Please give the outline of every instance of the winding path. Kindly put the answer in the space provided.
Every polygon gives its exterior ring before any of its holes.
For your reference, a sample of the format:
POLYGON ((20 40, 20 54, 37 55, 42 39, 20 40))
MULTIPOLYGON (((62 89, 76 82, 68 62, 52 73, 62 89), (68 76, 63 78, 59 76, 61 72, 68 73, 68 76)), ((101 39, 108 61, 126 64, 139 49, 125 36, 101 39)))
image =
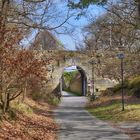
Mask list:
POLYGON ((121 132, 117 129, 110 126, 109 125, 109 124, 96 118, 95 117, 90 115, 84 108, 85 105, 87 101, 86 97, 81 97, 73 96, 70 94, 66 92, 63 92, 62 102, 61 103, 57 109, 55 111, 55 115, 56 121, 60 126, 60 128, 58 132, 58 140, 130 140, 130 138, 126 135, 121 132))

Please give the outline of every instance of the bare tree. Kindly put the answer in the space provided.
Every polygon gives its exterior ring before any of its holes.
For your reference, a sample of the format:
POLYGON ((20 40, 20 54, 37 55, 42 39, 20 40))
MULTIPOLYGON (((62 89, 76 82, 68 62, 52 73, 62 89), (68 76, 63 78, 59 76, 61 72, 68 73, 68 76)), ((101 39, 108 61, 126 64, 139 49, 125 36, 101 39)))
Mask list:
POLYGON ((120 79, 120 63, 118 59, 116 58, 116 54, 123 48, 124 53, 126 54, 125 63, 125 76, 128 77, 132 75, 140 74, 139 73, 139 69, 140 65, 139 60, 139 52, 140 46, 139 48, 140 33, 139 26, 138 22, 139 20, 137 12, 137 3, 133 1, 127 1, 122 1, 115 5, 110 4, 112 3, 108 3, 109 5, 107 8, 107 12, 96 20, 91 21, 88 26, 87 25, 84 29, 85 33, 84 43, 85 41, 85 50, 90 50, 90 52, 93 51, 92 56, 96 57, 95 53, 96 54, 98 53, 102 55, 102 57, 100 57, 100 65, 96 68, 97 72, 96 74, 103 77, 113 78, 119 81, 120 79))
MULTIPOLYGON (((139 30, 136 18, 137 18, 136 5, 133 5, 127 1, 128 2, 122 2, 118 5, 113 5, 112 4, 111 9, 106 9, 109 11, 97 20, 93 22, 90 23, 85 29, 88 34, 90 34, 88 38, 88 43, 91 42, 94 44, 94 48, 110 48, 110 49, 114 48, 118 48, 124 46, 129 49, 133 48, 135 43, 140 39, 139 36, 139 30)), ((87 36, 86 39, 87 41, 87 36)))

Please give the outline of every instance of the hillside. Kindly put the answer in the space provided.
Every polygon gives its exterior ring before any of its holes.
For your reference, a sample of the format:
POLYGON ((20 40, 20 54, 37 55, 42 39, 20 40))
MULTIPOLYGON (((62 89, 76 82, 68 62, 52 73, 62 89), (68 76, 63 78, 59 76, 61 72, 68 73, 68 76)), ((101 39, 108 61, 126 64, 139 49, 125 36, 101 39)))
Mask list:
POLYGON ((111 123, 114 126, 120 129, 131 136, 132 138, 136 140, 140 139, 140 136, 137 130, 136 125, 137 124, 139 124, 140 120, 140 78, 138 75, 136 78, 132 77, 126 80, 125 79, 124 90, 124 106, 125 110, 123 112, 122 109, 122 103, 121 88, 121 84, 119 84, 112 88, 110 88, 106 90, 102 93, 100 97, 93 101, 90 101, 87 105, 87 110, 92 114, 98 118, 106 121, 111 123), (128 124, 132 127, 124 127, 128 125, 128 124), (123 124, 124 126, 120 125, 123 124))
POLYGON ((16 140, 14 139, 23 140, 55 140, 56 138, 56 134, 57 126, 54 120, 53 119, 52 114, 53 106, 51 106, 48 104, 44 102, 36 102, 30 99, 25 99, 27 100, 23 103, 16 103, 12 105, 13 109, 13 110, 8 112, 8 114, 7 114, 1 118, 2 120, 0 123, 0 128, 1 126, 0 133, 0 140, 16 140))

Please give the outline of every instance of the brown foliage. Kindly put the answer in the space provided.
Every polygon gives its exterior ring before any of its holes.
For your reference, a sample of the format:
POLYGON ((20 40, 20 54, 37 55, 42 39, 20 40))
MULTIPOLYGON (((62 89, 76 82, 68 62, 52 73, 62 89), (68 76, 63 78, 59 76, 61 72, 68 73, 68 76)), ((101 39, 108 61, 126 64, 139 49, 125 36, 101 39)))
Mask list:
POLYGON ((54 121, 51 117, 51 107, 46 103, 40 104, 42 103, 37 103, 31 100, 29 100, 25 103, 29 105, 32 110, 33 108, 33 113, 29 115, 19 113, 19 112, 17 113, 16 120, 9 121, 5 120, 1 123, 0 136, 0 140, 7 140, 5 139, 12 140, 18 139, 21 140, 36 140, 34 139, 41 140, 55 140, 56 138, 57 125, 56 125, 54 121))

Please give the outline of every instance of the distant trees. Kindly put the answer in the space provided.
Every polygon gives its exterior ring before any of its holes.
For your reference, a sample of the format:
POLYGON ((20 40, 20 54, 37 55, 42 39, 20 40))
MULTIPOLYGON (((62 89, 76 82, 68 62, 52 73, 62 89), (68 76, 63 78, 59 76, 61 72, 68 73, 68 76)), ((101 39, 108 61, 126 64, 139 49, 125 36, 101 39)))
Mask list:
POLYGON ((140 14, 139 9, 140 1, 138 0, 135 1, 133 0, 120 1, 117 3, 105 0, 100 0, 102 1, 96 0, 89 0, 83 1, 85 0, 80 0, 77 2, 70 0, 69 3, 69 7, 73 8, 74 9, 80 9, 82 10, 92 4, 102 5, 106 5, 102 7, 106 9, 106 13, 96 20, 94 20, 94 16, 90 23, 85 29, 86 34, 85 35, 85 39, 86 49, 99 49, 104 48, 104 49, 116 47, 122 47, 124 46, 130 49, 130 48, 137 49, 136 46, 138 46, 140 33, 139 31, 140 29, 139 25, 140 21, 140 17, 139 16, 140 14))
POLYGON ((109 48, 111 49, 116 48, 125 47, 129 49, 136 49, 136 47, 134 47, 139 41, 139 28, 137 22, 137 14, 135 10, 135 5, 133 5, 127 2, 121 2, 117 5, 112 5, 111 9, 99 19, 96 20, 89 24, 85 29, 89 35, 89 36, 85 38, 85 43, 86 43, 88 47, 94 46, 96 50, 97 49, 101 49, 101 48, 105 49, 109 48), (92 45, 90 45, 90 42, 92 42, 92 45))
MULTIPOLYGON (((74 0, 69 0, 68 5, 70 7, 73 9, 82 9, 87 8, 91 5, 94 4, 98 5, 102 5, 109 4, 109 5, 113 3, 112 1, 106 0, 80 0, 77 2, 72 1, 74 0)), ((117 3, 122 3, 129 4, 130 8, 131 7, 135 6, 136 7, 135 11, 137 11, 138 18, 140 18, 140 1, 138 0, 128 0, 124 1, 122 0, 117 3)))
POLYGON ((14 23, 20 26, 24 26, 24 29, 26 26, 29 30, 29 28, 34 28, 52 30, 56 29, 63 26, 64 27, 63 25, 67 23, 70 18, 71 18, 72 14, 69 10, 65 9, 65 12, 64 14, 63 11, 64 9, 61 9, 61 2, 49 0, 23 0, 19 1, 13 0, 14 1, 8 0, 1 0, 0 4, 1 16, 1 23, 3 23, 7 21, 7 23, 14 23), (56 18, 57 16, 57 20, 56 22, 56 18), (8 16, 8 21, 7 19, 8 16))

